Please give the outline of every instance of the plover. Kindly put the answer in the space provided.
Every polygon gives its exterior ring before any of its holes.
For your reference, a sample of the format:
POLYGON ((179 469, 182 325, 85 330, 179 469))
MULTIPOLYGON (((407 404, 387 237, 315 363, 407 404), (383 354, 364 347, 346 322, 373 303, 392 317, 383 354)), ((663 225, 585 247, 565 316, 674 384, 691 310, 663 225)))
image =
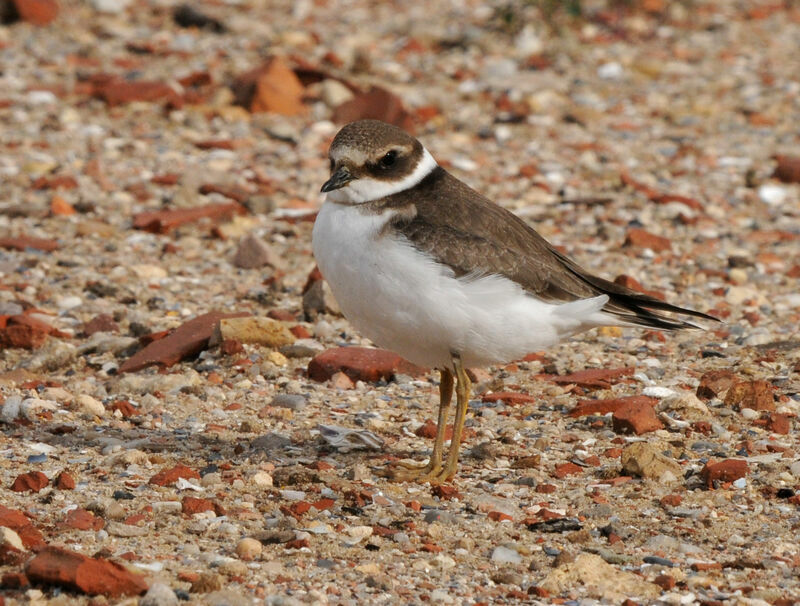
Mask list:
POLYGON ((637 326, 668 330, 696 326, 660 312, 672 312, 712 320, 707 314, 682 308, 591 275, 552 246, 528 224, 448 173, 418 140, 395 126, 377 120, 361 120, 343 126, 329 148, 331 176, 321 189, 327 196, 313 228, 313 251, 318 264, 344 314, 356 329, 380 346, 394 351, 417 365, 438 369, 441 374, 437 434, 428 464, 417 466, 394 466, 390 474, 396 479, 440 483, 455 476, 471 385, 465 368, 507 363, 553 345, 578 332, 606 325, 637 326), (454 388, 456 395, 454 429, 447 456, 443 462, 446 420, 454 388))

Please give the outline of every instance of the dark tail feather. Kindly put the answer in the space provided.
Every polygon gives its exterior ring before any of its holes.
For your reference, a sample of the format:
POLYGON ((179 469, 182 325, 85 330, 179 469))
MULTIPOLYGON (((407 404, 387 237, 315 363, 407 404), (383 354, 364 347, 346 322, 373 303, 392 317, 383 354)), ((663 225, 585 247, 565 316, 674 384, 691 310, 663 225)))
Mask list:
POLYGON ((634 291, 620 285, 599 278, 591 277, 591 284, 609 296, 610 300, 604 309, 610 313, 629 323, 639 326, 656 328, 662 330, 695 329, 702 329, 703 327, 693 323, 661 314, 655 310, 690 316, 718 323, 720 320, 708 314, 694 310, 677 306, 648 295, 634 291))

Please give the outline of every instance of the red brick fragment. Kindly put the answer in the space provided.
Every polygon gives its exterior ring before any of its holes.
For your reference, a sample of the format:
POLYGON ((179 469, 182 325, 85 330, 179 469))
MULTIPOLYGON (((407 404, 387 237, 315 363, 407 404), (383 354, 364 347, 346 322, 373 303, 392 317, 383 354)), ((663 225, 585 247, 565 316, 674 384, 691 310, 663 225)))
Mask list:
POLYGON ((706 400, 717 397, 721 397, 737 380, 736 376, 732 371, 725 369, 709 371, 701 376, 696 392, 698 398, 706 400))
POLYGON ((31 237, 31 236, 22 235, 13 237, 0 237, 0 248, 22 251, 29 249, 39 250, 46 252, 51 252, 59 248, 59 244, 56 240, 31 237))
POLYGON ((308 539, 296 539, 285 543, 285 549, 296 549, 307 548, 310 544, 308 539))
POLYGON ((652 405, 648 402, 628 402, 616 410, 612 416, 612 426, 615 432, 620 433, 631 433, 639 435, 663 428, 663 424, 658 418, 652 405))
POLYGON ((422 544, 420 548, 421 551, 432 553, 438 553, 443 551, 443 547, 440 545, 428 542, 422 544))
POLYGON ((39 492, 49 484, 49 480, 43 472, 35 471, 25 473, 17 476, 10 489, 15 492, 39 492))
POLYGON ((133 217, 133 227, 154 233, 166 233, 181 225, 198 221, 202 219, 209 219, 213 221, 219 221, 228 219, 236 214, 246 214, 246 209, 237 202, 211 204, 190 208, 182 208, 142 212, 133 217))
POLYGON ((634 246, 651 249, 655 252, 671 251, 671 243, 669 239, 664 237, 653 234, 641 228, 632 228, 627 231, 624 246, 634 246))
POLYGON ((621 274, 614 279, 614 283, 661 300, 665 300, 666 298, 664 294, 658 291, 646 289, 637 279, 625 274, 621 274))
POLYGON ((749 471, 748 463, 744 460, 738 459, 726 459, 718 462, 707 462, 701 472, 701 477, 706 483, 709 489, 714 488, 714 483, 719 482, 723 483, 732 482, 738 479, 745 477, 749 471))
POLYGON ((69 472, 65 470, 58 475, 54 481, 54 485, 57 489, 62 490, 74 490, 76 485, 75 480, 69 472))
POLYGON ((137 408, 127 400, 115 400, 109 407, 110 412, 115 412, 119 411, 124 418, 129 418, 141 414, 138 408, 137 408))
POLYGON ((720 562, 695 562, 691 564, 691 569, 695 571, 700 571, 721 570, 722 566, 720 562))
POLYGON ((682 495, 673 494, 669 494, 671 495, 666 495, 660 499, 660 504, 665 507, 677 507, 682 503, 683 499, 682 495))
POLYGON ((169 84, 160 81, 142 80, 128 80, 116 76, 98 75, 91 84, 92 95, 104 101, 110 106, 114 107, 134 102, 165 102, 168 106, 178 108, 182 107, 183 101, 179 94, 169 84))
POLYGON ((70 216, 76 214, 77 212, 74 207, 70 204, 62 197, 55 194, 51 200, 50 209, 50 214, 54 216, 70 216))
POLYGON ((196 471, 182 464, 179 464, 171 468, 163 470, 159 472, 150 478, 149 484, 160 486, 167 486, 175 483, 179 478, 190 479, 200 479, 200 474, 196 471))
POLYGON ((766 428, 771 432, 782 435, 789 435, 791 428, 791 422, 788 415, 779 413, 771 413, 767 416, 766 423, 766 428))
POLYGON ((570 475, 574 475, 583 473, 583 468, 572 462, 567 462, 556 466, 552 474, 556 478, 562 479, 570 475))
POLYGON ((199 192, 204 195, 216 193, 233 200, 241 204, 247 201, 251 197, 251 193, 247 190, 241 187, 235 186, 228 186, 208 183, 201 186, 199 192))
POLYGON ((536 485, 536 492, 543 494, 551 494, 556 492, 558 488, 557 486, 553 484, 544 483, 536 485))
POLYGON ((119 373, 135 372, 151 365, 157 365, 168 367, 173 365, 184 359, 194 357, 206 348, 216 326, 222 318, 243 317, 250 315, 244 312, 236 313, 225 313, 214 311, 202 315, 188 321, 173 331, 167 336, 151 343, 121 364, 119 369, 119 373))
POLYGON ((569 417, 578 417, 592 415, 602 415, 615 412, 622 407, 630 404, 637 405, 645 405, 653 407, 658 403, 657 399, 646 396, 636 395, 632 396, 624 396, 619 398, 597 399, 589 399, 579 400, 576 406, 568 412, 569 417))
POLYGON ((323 498, 311 504, 313 505, 311 506, 319 511, 322 511, 330 509, 335 505, 335 501, 330 498, 323 498))
POLYGON ((264 112, 270 112, 290 116, 303 114, 308 110, 303 101, 305 89, 302 83, 295 73, 281 57, 273 56, 261 65, 237 77, 232 86, 236 103, 246 108, 253 113, 264 112))
POLYGON ((559 384, 574 384, 587 389, 607 389, 619 382, 625 377, 633 375, 635 369, 631 367, 626 368, 606 369, 588 369, 565 375, 539 375, 539 378, 543 378, 559 384))
POLYGON ((59 11, 59 3, 55 0, 13 0, 13 4, 20 19, 37 26, 44 26, 49 24, 57 18, 59 11))
POLYGON ((493 392, 485 394, 481 398, 483 402, 491 402, 500 401, 508 405, 517 405, 536 402, 537 398, 531 395, 522 393, 502 391, 504 392, 493 392))
POLYGON ((456 488, 457 487, 450 485, 444 484, 432 487, 431 492, 433 495, 441 499, 460 499, 462 495, 456 488))
POLYGON ((488 514, 489 519, 500 522, 505 521, 513 521, 513 517, 510 515, 500 511, 490 511, 488 514))
MULTIPOLYGON (((432 419, 427 419, 422 425, 415 430, 415 435, 422 438, 435 439, 437 432, 437 425, 432 419)), ((452 424, 445 427, 445 440, 451 440, 453 433, 453 426, 452 424)))
POLYGON ((110 314, 100 314, 83 324, 83 333, 88 336, 89 336, 97 332, 119 333, 119 326, 110 314))
POLYGON ((661 574, 656 577, 653 582, 664 590, 668 591, 674 588, 676 584, 676 580, 671 576, 667 574, 661 574))
POLYGON ((26 589, 30 587, 30 582, 25 574, 20 572, 9 572, 2 575, 0 579, 0 588, 7 589, 26 589))
POLYGON ((76 508, 69 511, 65 517, 63 524, 66 527, 78 530, 92 530, 97 531, 102 529, 106 522, 101 518, 94 515, 93 513, 82 508, 76 508))
POLYGON ((773 176, 786 183, 800 183, 800 156, 776 155, 775 159, 777 163, 773 176))
POLYGON ((333 112, 333 121, 343 124, 362 119, 376 119, 392 124, 410 132, 414 131, 414 123, 411 115, 404 106, 400 98, 387 90, 376 85, 363 92, 356 92, 354 97, 335 108, 333 112))
POLYGON ((215 506, 212 500, 188 496, 182 500, 182 514, 191 515, 208 511, 215 511, 215 506))
POLYGON ((742 381, 734 383, 728 390, 724 400, 725 405, 732 407, 737 410, 748 408, 755 410, 760 410, 771 411, 775 410, 773 391, 773 387, 769 382, 761 380, 754 380, 752 381, 742 381))
POLYGON ((0 525, 12 529, 19 535, 25 549, 33 549, 38 548, 45 544, 42 533, 33 525, 31 521, 22 511, 7 508, 0 504, 0 525))
POLYGON ((142 576, 131 572, 121 565, 102 558, 91 558, 78 553, 54 546, 46 546, 26 566, 25 573, 30 581, 35 584, 63 587, 90 595, 104 595, 108 597, 117 597, 142 594, 148 589, 147 584, 142 576))
POLYGON ((32 182, 31 187, 36 190, 61 189, 74 189, 78 187, 78 182, 74 177, 67 175, 55 175, 53 176, 41 176, 32 182))
POLYGON ((386 350, 360 347, 341 347, 330 349, 321 353, 311 360, 308 366, 308 376, 315 381, 323 382, 329 379, 337 372, 344 372, 352 381, 376 382, 380 380, 390 380, 394 375, 399 373, 417 376, 424 374, 425 370, 412 364, 395 353, 386 350))

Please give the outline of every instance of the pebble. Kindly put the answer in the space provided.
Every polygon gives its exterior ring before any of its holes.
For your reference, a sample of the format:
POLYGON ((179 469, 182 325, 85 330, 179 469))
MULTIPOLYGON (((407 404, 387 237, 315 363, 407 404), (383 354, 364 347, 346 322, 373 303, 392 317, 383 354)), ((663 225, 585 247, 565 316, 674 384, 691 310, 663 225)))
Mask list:
POLYGON ((236 545, 236 555, 243 560, 253 560, 260 556, 263 548, 261 542, 252 538, 243 538, 236 545))
POLYGON ((769 184, 765 184, 760 186, 759 186, 757 191, 760 200, 768 205, 777 206, 782 204, 786 199, 789 192, 788 192, 787 188, 782 186, 769 184))
POLYGON ((22 540, 16 531, 10 528, 2 526, 0 526, 0 546, 9 546, 20 551, 26 551, 22 540))
POLYGON ((84 415, 102 417, 106 415, 106 410, 102 402, 87 394, 81 394, 76 397, 76 403, 80 411, 84 415))
POLYGON ((307 406, 307 399, 304 395, 294 394, 278 394, 272 399, 271 404, 273 406, 291 409, 292 410, 301 410, 307 406))
POLYGON ((174 591, 166 584, 159 582, 153 582, 150 586, 146 594, 139 599, 139 606, 178 606, 179 600, 174 591))
POLYGON ((522 562, 522 557, 518 551, 502 546, 498 546, 493 551, 491 555, 491 561, 498 563, 518 564, 522 562))
POLYGON ((273 480, 272 476, 268 473, 263 471, 259 471, 254 474, 252 478, 253 482, 258 486, 264 488, 273 486, 273 480))

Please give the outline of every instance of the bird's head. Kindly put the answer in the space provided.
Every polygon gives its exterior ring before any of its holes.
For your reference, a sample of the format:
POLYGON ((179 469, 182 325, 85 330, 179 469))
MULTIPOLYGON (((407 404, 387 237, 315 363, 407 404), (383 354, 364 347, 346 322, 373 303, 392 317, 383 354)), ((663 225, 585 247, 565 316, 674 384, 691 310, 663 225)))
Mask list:
POLYGON ((328 200, 338 203, 359 204, 383 198, 414 186, 437 166, 435 160, 419 141, 398 127, 376 120, 361 120, 347 124, 341 129, 332 142, 328 154, 330 161, 331 175, 320 190, 328 195, 328 200))

